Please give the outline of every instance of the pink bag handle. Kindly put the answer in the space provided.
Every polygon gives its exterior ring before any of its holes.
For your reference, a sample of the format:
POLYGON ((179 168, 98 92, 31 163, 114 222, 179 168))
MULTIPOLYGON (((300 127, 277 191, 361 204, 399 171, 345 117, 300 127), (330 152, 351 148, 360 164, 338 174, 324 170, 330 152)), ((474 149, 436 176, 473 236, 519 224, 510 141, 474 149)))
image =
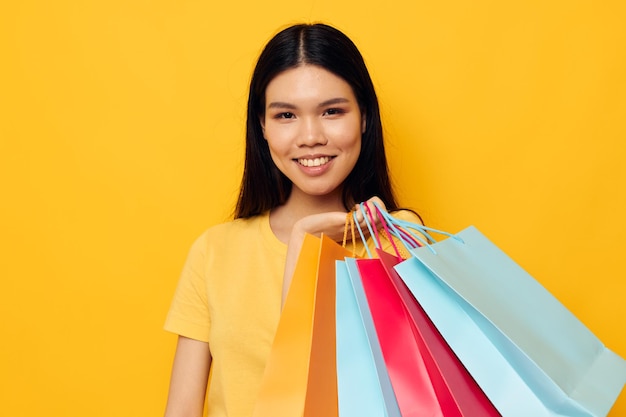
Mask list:
POLYGON ((437 242, 430 234, 431 232, 444 235, 454 239, 462 243, 464 243, 462 239, 458 236, 447 232, 428 227, 422 224, 413 223, 408 221, 395 218, 388 213, 378 207, 376 203, 372 203, 379 209, 379 214, 385 219, 389 226, 393 229, 393 233, 405 244, 410 251, 417 248, 409 246, 404 238, 408 232, 413 238, 412 241, 415 240, 423 244, 417 246, 426 246, 434 255, 436 252, 432 245, 437 242), (418 235, 412 233, 411 230, 418 231, 426 240, 418 235), (404 233, 398 232, 404 228, 404 233))
POLYGON ((380 218, 388 237, 391 239, 391 232, 389 227, 393 227, 395 231, 399 234, 398 238, 405 244, 410 244, 414 248, 423 246, 423 244, 413 236, 413 235, 402 228, 394 225, 388 222, 386 217, 379 206, 375 203, 375 207, 378 217, 380 218))
MULTIPOLYGON (((366 224, 374 241, 376 248, 382 249, 382 245, 378 229, 376 226, 376 220, 373 215, 372 211, 370 209, 369 204, 365 203, 360 203, 359 206, 360 209, 363 214, 366 224)), ((399 261, 404 260, 400 253, 393 238, 392 234, 389 229, 386 221, 384 216, 378 215, 382 225, 387 237, 391 244, 398 260, 399 261)), ((376 207, 378 213, 380 213, 378 207, 376 207)))

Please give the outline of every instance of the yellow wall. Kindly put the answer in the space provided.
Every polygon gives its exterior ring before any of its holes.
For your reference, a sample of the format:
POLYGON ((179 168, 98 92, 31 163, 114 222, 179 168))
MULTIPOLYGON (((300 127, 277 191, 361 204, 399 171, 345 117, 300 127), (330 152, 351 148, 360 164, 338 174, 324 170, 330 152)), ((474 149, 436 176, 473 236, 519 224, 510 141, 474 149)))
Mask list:
MULTIPOLYGON (((474 223, 553 292, 611 348, 626 357, 624 255, 626 247, 626 144, 626 13, 624 1, 406 1, 389 3, 363 0, 290 2, 138 1, 21 0, 0 5, 0 242, 0 414, 4 416, 145 416, 162 414, 175 338, 160 330, 189 244, 204 228, 228 218, 235 200, 242 161, 243 119, 247 81, 260 46, 281 26, 297 21, 325 20, 345 30, 360 47, 370 67, 380 95, 389 141, 390 160, 403 202, 420 210, 430 224, 453 232, 474 223)), ((610 416, 626 415, 626 395, 622 395, 610 416)))

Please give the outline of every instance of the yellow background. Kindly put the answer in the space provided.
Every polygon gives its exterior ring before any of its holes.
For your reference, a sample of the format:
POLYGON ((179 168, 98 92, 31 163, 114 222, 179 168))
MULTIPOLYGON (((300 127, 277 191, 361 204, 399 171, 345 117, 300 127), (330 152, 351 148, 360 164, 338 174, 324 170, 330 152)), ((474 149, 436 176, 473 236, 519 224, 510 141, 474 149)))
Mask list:
MULTIPOLYGON (((277 29, 291 22, 324 20, 344 30, 362 50, 379 92, 388 139, 389 158, 402 202, 419 210, 429 224, 454 232, 474 223, 558 297, 613 350, 626 357, 625 315, 626 183, 626 10, 624 1, 504 1, 470 0, 381 2, 360 0, 279 2, 245 1, 21 0, 0 5, 0 277, 0 416, 154 416, 163 411, 175 337, 160 330, 189 245, 206 227, 229 218, 234 204, 242 165, 244 112, 247 83, 258 51, 277 29)), ((623 393, 610 416, 626 416, 626 399, 623 393)))

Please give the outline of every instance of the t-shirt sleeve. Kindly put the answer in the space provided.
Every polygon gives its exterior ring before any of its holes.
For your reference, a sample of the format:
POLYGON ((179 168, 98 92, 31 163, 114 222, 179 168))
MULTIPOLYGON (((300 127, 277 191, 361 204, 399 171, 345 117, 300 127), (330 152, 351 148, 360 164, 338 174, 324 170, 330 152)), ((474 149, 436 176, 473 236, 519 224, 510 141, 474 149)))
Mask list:
POLYGON ((190 250, 179 280, 171 306, 164 325, 165 330, 196 340, 209 342, 210 318, 207 296, 207 286, 205 273, 207 261, 206 239, 204 235, 195 241, 190 250))

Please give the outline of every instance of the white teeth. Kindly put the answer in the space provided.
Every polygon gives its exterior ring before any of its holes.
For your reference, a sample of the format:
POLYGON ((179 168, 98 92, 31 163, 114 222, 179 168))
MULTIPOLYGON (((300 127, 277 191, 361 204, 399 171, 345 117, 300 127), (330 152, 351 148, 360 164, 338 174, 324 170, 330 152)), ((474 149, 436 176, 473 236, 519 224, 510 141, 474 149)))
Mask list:
POLYGON ((313 159, 303 159, 305 158, 298 159, 298 163, 306 167, 317 167, 325 164, 329 162, 331 158, 326 156, 326 157, 317 158, 313 159))

